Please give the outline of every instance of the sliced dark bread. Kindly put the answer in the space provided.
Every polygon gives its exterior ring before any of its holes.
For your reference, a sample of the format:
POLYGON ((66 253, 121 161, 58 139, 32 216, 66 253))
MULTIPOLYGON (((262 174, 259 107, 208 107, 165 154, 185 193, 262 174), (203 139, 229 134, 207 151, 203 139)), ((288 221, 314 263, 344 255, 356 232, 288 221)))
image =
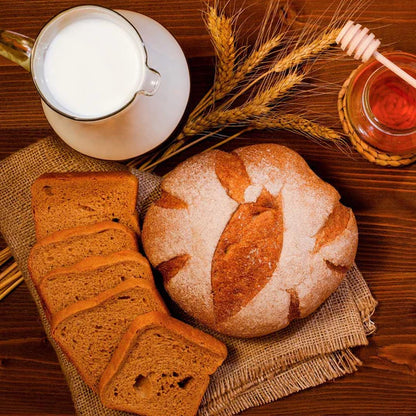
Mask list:
POLYGON ((36 179, 31 188, 32 196, 32 206, 37 240, 40 240, 53 232, 78 226, 101 222, 105 220, 117 221, 128 226, 139 234, 138 220, 135 208, 138 189, 138 181, 136 177, 128 172, 90 172, 88 173, 51 173, 45 174, 36 179))
POLYGON ((159 312, 151 312, 134 320, 123 337, 101 379, 99 386, 99 393, 102 403, 109 408, 150 416, 195 416, 209 382, 209 377, 226 358, 227 352, 225 345, 214 338, 180 321, 159 312))
POLYGON ((153 282, 153 277, 151 269, 147 259, 138 252, 128 250, 110 254, 107 256, 101 256, 89 257, 69 267, 65 267, 54 269, 43 278, 39 285, 39 293, 48 311, 52 315, 78 301, 86 300, 95 296, 106 290, 111 289, 126 280, 134 278, 143 279, 153 282))
POLYGON ((59 312, 53 318, 52 325, 54 338, 64 352, 80 373, 87 385, 95 390, 102 375, 122 337, 132 321, 138 316, 147 312, 156 310, 165 313, 169 313, 155 287, 151 282, 141 279, 129 279, 113 289, 108 290, 91 299, 78 302, 59 312))
POLYGON ((28 261, 28 266, 32 280, 37 286, 44 276, 52 270, 59 267, 70 266, 89 256, 105 256, 112 253, 125 250, 138 251, 137 241, 135 235, 127 226, 110 221, 105 221, 100 223, 84 226, 75 227, 67 230, 58 231, 43 239, 32 247, 28 261))

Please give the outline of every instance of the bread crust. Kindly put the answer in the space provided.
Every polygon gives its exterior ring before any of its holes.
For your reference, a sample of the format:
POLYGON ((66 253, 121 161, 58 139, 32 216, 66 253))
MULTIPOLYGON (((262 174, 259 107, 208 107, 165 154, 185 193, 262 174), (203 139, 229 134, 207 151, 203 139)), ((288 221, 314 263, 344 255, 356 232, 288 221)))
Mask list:
MULTIPOLYGON (((106 386, 113 378, 126 359, 131 348, 134 344, 136 338, 140 332, 152 327, 163 327, 176 333, 184 338, 200 347, 210 351, 212 354, 217 355, 218 359, 217 366, 208 370, 207 375, 214 373, 216 368, 221 365, 227 356, 227 349, 225 345, 215 338, 187 324, 161 312, 154 311, 141 315, 132 322, 123 337, 110 362, 102 376, 99 384, 98 391, 101 396, 106 386)), ((118 409, 128 411, 132 409, 118 409)))
POLYGON ((59 324, 72 315, 84 311, 94 308, 109 299, 118 295, 118 294, 135 287, 141 287, 151 291, 154 298, 160 305, 160 307, 166 314, 170 314, 161 296, 152 282, 141 279, 128 279, 112 289, 110 289, 101 293, 95 297, 82 301, 77 302, 60 311, 52 316, 52 332, 54 332, 59 324))
MULTIPOLYGON (((175 302, 188 313, 211 328, 228 335, 244 337, 261 336, 281 329, 289 324, 291 320, 306 316, 315 310, 338 286, 353 263, 357 249, 358 235, 357 226, 352 211, 339 203, 340 195, 333 187, 319 178, 296 152, 275 144, 259 144, 236 149, 231 157, 217 155, 224 153, 217 150, 192 157, 173 170, 162 182, 162 189, 186 203, 186 209, 169 210, 155 204, 149 211, 144 221, 143 246, 150 261, 155 267, 179 256, 188 256, 188 261, 165 282, 166 289, 175 302), (242 246, 244 239, 240 236, 232 238, 226 234, 227 225, 242 205, 256 202, 265 191, 273 197, 281 197, 283 216, 283 244, 279 260, 269 281, 259 278, 254 280, 266 282, 262 285, 256 285, 257 294, 248 296, 229 281, 228 293, 241 297, 241 310, 234 309, 232 316, 223 320, 219 319, 213 305, 212 261, 220 240, 226 237, 225 248, 230 240, 235 240, 235 250, 249 252, 250 246, 242 246), (228 178, 227 159, 235 168, 228 178), (169 244, 179 236, 184 237, 177 245, 169 244), (243 178, 238 182, 237 169, 243 178), (216 161, 220 161, 221 167, 216 169, 216 161)), ((232 256, 227 249, 219 254, 225 258, 232 256)), ((221 309, 228 309, 224 302, 221 309)), ((237 269, 242 265, 235 263, 237 269)), ((231 262, 228 267, 232 270, 231 262)))
POLYGON ((146 270, 145 279, 153 282, 153 277, 150 265, 145 257, 138 252, 130 250, 125 250, 117 252, 104 256, 94 256, 88 257, 71 266, 56 268, 42 278, 39 285, 41 287, 46 280, 61 274, 80 273, 94 270, 101 267, 111 265, 125 261, 132 261, 140 263, 146 270))
POLYGON ((109 180, 121 180, 126 182, 130 182, 132 192, 130 198, 130 204, 134 210, 129 217, 129 225, 134 232, 138 235, 140 235, 140 230, 138 216, 135 210, 138 190, 138 179, 129 172, 123 171, 114 171, 112 172, 81 172, 47 173, 43 174, 36 179, 31 186, 32 204, 32 211, 34 219, 35 229, 35 233, 38 240, 45 238, 48 234, 44 234, 37 219, 36 195, 45 184, 51 181, 55 181, 64 183, 68 182, 72 183, 77 182, 82 182, 86 180, 93 180, 101 183, 108 183, 109 180))
POLYGON ((124 225, 113 221, 102 221, 102 222, 86 225, 79 226, 75 227, 54 232, 36 243, 32 248, 58 242, 65 240, 74 236, 90 234, 94 234, 107 229, 115 229, 123 231, 130 236, 133 244, 138 247, 137 243, 137 239, 135 233, 133 233, 131 229, 124 225))
MULTIPOLYGON (((28 259, 28 269, 31 276, 35 275, 34 259, 39 248, 52 244, 64 241, 73 237, 86 235, 99 233, 99 232, 110 229, 123 231, 130 241, 131 250, 138 250, 138 245, 136 235, 130 228, 122 224, 111 221, 103 221, 103 222, 87 225, 74 227, 72 228, 54 232, 35 244, 30 251, 28 259)), ((37 287, 40 282, 36 279, 31 278, 37 287)))
POLYGON ((134 183, 138 183, 137 178, 128 171, 97 171, 95 172, 89 171, 87 172, 51 172, 45 173, 39 176, 36 180, 48 180, 52 179, 65 181, 68 180, 72 180, 90 178, 105 182, 109 179, 117 179, 130 180, 134 183))
POLYGON ((38 291, 48 316, 50 316, 57 311, 52 306, 47 290, 48 281, 62 275, 84 273, 91 272, 103 267, 109 266, 108 267, 127 261, 132 261, 138 263, 140 263, 144 270, 144 274, 142 278, 152 283, 154 283, 153 275, 149 264, 146 258, 139 253, 129 250, 126 250, 114 253, 107 256, 93 256, 86 258, 71 266, 58 268, 54 269, 42 278, 38 286, 38 291))
POLYGON ((93 298, 84 301, 80 301, 71 305, 52 316, 52 336, 65 354, 70 362, 75 366, 85 382, 95 391, 97 387, 85 372, 83 367, 79 366, 64 342, 63 342, 56 336, 56 332, 60 324, 73 315, 85 311, 92 309, 109 300, 128 290, 136 287, 140 287, 150 291, 151 295, 160 308, 165 314, 169 314, 169 312, 154 284, 148 281, 141 279, 129 279, 119 285, 115 288, 106 291, 93 298))

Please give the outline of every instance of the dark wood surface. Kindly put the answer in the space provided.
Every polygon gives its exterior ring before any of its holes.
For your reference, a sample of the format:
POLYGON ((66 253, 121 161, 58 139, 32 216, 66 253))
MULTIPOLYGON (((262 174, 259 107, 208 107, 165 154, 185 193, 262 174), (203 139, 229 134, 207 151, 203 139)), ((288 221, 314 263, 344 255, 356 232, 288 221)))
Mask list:
MULTIPOLYGON (((227 145, 226 149, 262 141, 270 141, 286 145, 299 152, 319 175, 338 189, 345 204, 353 208, 358 220, 360 238, 357 262, 379 304, 374 319, 378 328, 368 347, 355 349, 364 365, 356 373, 315 388, 304 391, 265 406, 247 410, 245 415, 416 415, 416 165, 398 169, 378 167, 369 163, 354 152, 348 155, 333 148, 324 148, 306 139, 290 133, 253 132, 227 145)), ((46 339, 28 290, 22 285, 0 303, 0 415, 74 415, 74 410, 69 393, 54 352, 46 339)), ((212 50, 201 19, 202 3, 196 0, 141 0, 135 1, 101 1, 107 7, 128 9, 146 14, 162 23, 176 36, 188 59, 192 78, 191 106, 209 88, 213 74, 212 50)), ((22 69, 0 57, 0 159, 40 138, 51 133, 29 75, 22 69)), ((383 41, 405 51, 416 53, 416 12, 414 0, 375 0, 362 14, 361 20, 369 24, 383 41)), ((35 37, 44 23, 62 9, 81 3, 77 1, 0 0, 0 28, 10 29, 35 37)), ((332 10, 326 11, 330 1, 300 0, 295 2, 296 7, 312 20, 324 14, 324 22, 329 20, 332 10)), ((247 32, 257 25, 265 7, 265 1, 235 1, 237 8, 243 4, 250 7, 245 27, 247 32)), ((159 172, 166 172, 180 161, 214 143, 208 141, 165 163, 159 172)), ((357 64, 346 59, 333 64, 329 71, 344 79, 357 64)), ((334 103, 325 110, 335 119, 336 109, 334 103)), ((357 2, 349 1, 352 11, 357 2)))

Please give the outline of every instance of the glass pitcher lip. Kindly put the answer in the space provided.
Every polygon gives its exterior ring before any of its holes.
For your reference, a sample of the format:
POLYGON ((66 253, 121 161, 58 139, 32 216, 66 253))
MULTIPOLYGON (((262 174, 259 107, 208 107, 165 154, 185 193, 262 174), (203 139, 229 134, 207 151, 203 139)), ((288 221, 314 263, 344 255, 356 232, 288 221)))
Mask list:
POLYGON ((64 14, 71 10, 90 8, 103 9, 119 16, 132 28, 139 38, 141 46, 142 46, 144 55, 144 64, 147 70, 152 70, 159 73, 159 72, 148 66, 148 56, 146 48, 142 38, 135 26, 125 17, 119 12, 101 5, 93 4, 84 4, 81 5, 70 7, 61 11, 48 20, 43 26, 36 38, 33 47, 30 62, 30 67, 33 81, 36 89, 42 100, 50 109, 67 118, 77 121, 93 122, 103 120, 113 116, 121 112, 130 105, 141 91, 140 89, 136 91, 128 102, 118 109, 102 116, 94 117, 79 117, 75 115, 68 114, 51 104, 48 99, 44 96, 33 75, 34 74, 33 69, 34 61, 33 56, 35 55, 38 44, 38 40, 47 26, 48 26, 64 14))

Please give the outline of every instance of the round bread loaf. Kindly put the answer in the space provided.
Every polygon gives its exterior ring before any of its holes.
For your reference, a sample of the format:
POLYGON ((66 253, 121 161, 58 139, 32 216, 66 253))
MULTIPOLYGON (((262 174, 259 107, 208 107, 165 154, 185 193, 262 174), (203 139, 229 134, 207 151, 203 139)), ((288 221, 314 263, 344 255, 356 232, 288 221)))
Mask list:
POLYGON ((165 288, 174 301, 184 310, 201 322, 221 333, 239 337, 254 337, 271 333, 287 326, 291 320, 304 317, 315 311, 338 286, 353 263, 358 243, 357 225, 352 211, 341 204, 338 192, 314 174, 303 159, 295 152, 285 147, 273 144, 260 144, 237 149, 231 153, 215 150, 192 157, 178 166, 162 181, 162 197, 150 207, 145 219, 142 237, 145 251, 150 261, 163 275, 165 288))

